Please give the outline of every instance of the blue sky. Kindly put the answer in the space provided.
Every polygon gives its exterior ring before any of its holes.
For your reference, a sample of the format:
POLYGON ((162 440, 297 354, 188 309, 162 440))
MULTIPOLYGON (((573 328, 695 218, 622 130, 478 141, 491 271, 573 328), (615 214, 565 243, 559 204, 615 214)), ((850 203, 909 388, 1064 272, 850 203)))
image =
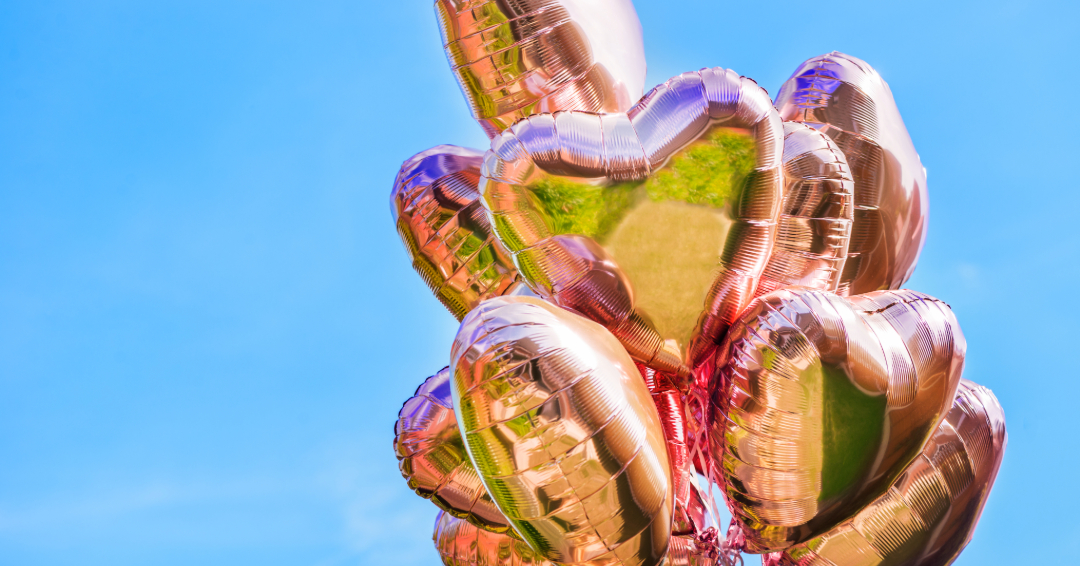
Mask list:
MULTIPOLYGON (((400 405, 424 378, 445 364, 456 325, 413 273, 390 221, 387 193, 402 160, 435 144, 485 145, 446 66, 429 2, 92 1, 8 0, 0 4, 0 564, 22 566, 438 564, 429 539, 435 508, 408 492, 391 451, 392 425, 400 405)), ((1006 409, 1010 440, 1005 462, 973 543, 957 564, 1065 563, 1080 538, 1079 446, 1073 429, 1080 391, 1070 293, 1080 271, 1076 161, 1080 146, 1068 108, 1080 85, 1074 59, 1080 51, 1080 10, 1070 2, 744 2, 637 0, 649 65, 648 86, 706 65, 731 67, 774 92, 801 61, 837 49, 871 62, 889 82, 930 177, 930 237, 910 286, 951 303, 969 340, 967 377, 993 388, 1006 409)))

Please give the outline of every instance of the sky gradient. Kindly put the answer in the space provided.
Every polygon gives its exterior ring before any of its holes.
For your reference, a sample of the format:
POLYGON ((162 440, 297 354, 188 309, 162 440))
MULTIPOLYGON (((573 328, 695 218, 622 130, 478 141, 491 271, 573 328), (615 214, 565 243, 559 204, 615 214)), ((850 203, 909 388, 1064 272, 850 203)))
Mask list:
MULTIPOLYGON (((486 139, 469 115, 443 55, 430 2, 82 1, 10 0, 0 3, 0 564, 16 566, 234 566, 438 565, 430 538, 436 508, 412 494, 399 476, 391 445, 395 413, 423 379, 446 364, 456 325, 413 272, 389 218, 388 194, 400 163, 413 154, 442 142, 484 148, 486 139)), ((637 1, 649 66, 647 88, 683 71, 722 65, 752 78, 772 93, 804 59, 837 49, 875 65, 889 83, 930 178, 930 229, 919 265, 908 286, 951 303, 969 340, 966 377, 992 388, 1005 408, 1010 438, 1005 460, 974 540, 957 564, 1068 563, 1080 538, 1079 444, 1074 430, 1080 397, 1074 307, 1063 302, 1080 272, 1076 128, 1063 107, 1080 88, 1074 60, 1080 49, 1080 9, 1072 2, 830 2, 827 9, 797 2, 637 1)))

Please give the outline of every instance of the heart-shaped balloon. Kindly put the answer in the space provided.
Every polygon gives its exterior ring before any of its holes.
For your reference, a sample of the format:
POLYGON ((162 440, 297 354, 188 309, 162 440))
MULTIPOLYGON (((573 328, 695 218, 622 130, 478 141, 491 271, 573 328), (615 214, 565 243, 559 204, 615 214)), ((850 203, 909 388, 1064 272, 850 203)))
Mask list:
POLYGON ((510 252, 523 277, 538 294, 602 324, 619 338, 634 359, 661 371, 688 379, 690 371, 752 297, 775 240, 783 190, 782 163, 783 127, 766 93, 752 81, 720 68, 682 74, 653 90, 626 114, 559 113, 529 116, 495 138, 483 166, 480 190, 497 236, 510 252))
POLYGON ((841 564, 858 564, 868 566, 943 566, 952 562, 970 540, 1001 463, 1007 441, 1003 410, 990 390, 963 379, 953 406, 920 455, 890 488, 888 492, 847 521, 825 534, 786 550, 771 563, 780 566, 831 566, 841 564))
POLYGON ((494 239, 486 216, 479 204, 477 188, 482 154, 474 150, 453 146, 441 145, 416 155, 403 164, 398 174, 391 196, 391 207, 396 227, 416 270, 443 305, 459 320, 478 303, 486 298, 511 293, 520 287, 517 272, 502 246, 494 239))
MULTIPOLYGON (((481 482, 465 450, 454 411, 449 378, 449 368, 445 368, 426 380, 400 410, 395 427, 394 447, 402 475, 417 494, 432 501, 452 517, 459 518, 490 532, 501 533, 520 539, 497 508, 481 482)), ((671 469, 674 499, 673 534, 693 538, 707 528, 708 512, 704 499, 691 477, 684 414, 679 392, 663 376, 650 369, 638 366, 657 411, 663 432, 671 469)))
POLYGON ((485 301, 464 318, 451 352, 451 381, 455 410, 469 456, 496 505, 527 544, 542 558, 562 564, 590 563, 653 566, 665 557, 671 532, 672 502, 671 474, 660 423, 645 383, 620 343, 600 325, 538 299, 527 297, 501 297, 485 301))
POLYGON ((855 204, 854 227, 846 264, 839 290, 840 294, 859 294, 882 289, 897 289, 911 276, 926 236, 927 194, 926 173, 907 131, 888 85, 870 65, 849 55, 835 52, 804 62, 780 89, 775 104, 784 120, 808 124, 831 137, 847 157, 855 180, 855 204))
POLYGON ((435 8, 447 57, 473 115, 490 137, 530 114, 567 109, 616 112, 628 109, 642 94, 645 80, 645 59, 640 24, 631 0, 436 0, 435 8))
POLYGON ((953 401, 962 370, 966 343, 950 307, 932 297, 911 291, 875 292, 846 299, 830 293, 793 287, 766 295, 751 305, 731 330, 720 352, 709 435, 713 464, 723 484, 734 516, 742 525, 750 552, 773 552, 823 534, 883 494, 920 452, 953 401))
POLYGON ((411 488, 420 496, 430 500, 449 514, 492 532, 512 534, 507 520, 497 508, 481 482, 468 456, 461 437, 452 403, 449 368, 445 368, 424 382, 402 408, 395 426, 394 448, 399 462, 399 469, 411 488))

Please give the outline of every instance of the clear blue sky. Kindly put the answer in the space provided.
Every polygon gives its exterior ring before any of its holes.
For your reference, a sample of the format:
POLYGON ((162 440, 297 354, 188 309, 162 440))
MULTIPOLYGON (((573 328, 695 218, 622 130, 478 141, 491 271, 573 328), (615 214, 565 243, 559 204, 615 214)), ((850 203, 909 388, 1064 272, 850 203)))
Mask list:
MULTIPOLYGON (((445 364, 456 325, 413 273, 390 221, 387 195, 401 160, 438 143, 483 146, 485 138, 469 117, 439 44, 430 0, 273 2, 237 1, 8 0, 0 3, 0 565, 336 566, 350 564, 436 565, 430 539, 435 507, 411 494, 399 476, 391 446, 393 418, 420 381, 445 364)), ((1010 439, 1006 459, 977 534, 958 564, 1067 563, 1080 539, 1080 448, 1074 427, 1080 403, 1074 306, 1067 304, 1080 271, 1076 126, 1069 109, 1080 86, 1075 66, 1080 49, 1080 9, 1066 1, 761 2, 638 0, 652 85, 680 72, 708 66, 729 66, 774 92, 803 59, 835 49, 874 64, 889 82, 930 177, 930 234, 911 287, 951 303, 970 342, 966 376, 994 389, 1006 409, 1010 439)))

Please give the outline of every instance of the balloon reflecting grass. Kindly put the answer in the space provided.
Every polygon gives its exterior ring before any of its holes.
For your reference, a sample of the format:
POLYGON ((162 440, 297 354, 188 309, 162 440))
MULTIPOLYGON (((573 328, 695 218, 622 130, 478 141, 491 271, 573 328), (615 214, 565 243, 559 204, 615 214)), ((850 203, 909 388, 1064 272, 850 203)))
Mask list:
POLYGON ((845 299, 834 294, 793 287, 765 295, 748 309, 729 335, 719 361, 720 372, 712 395, 714 411, 709 433, 714 462, 735 518, 741 523, 749 551, 764 552, 780 550, 822 534, 884 493, 920 452, 953 402, 963 367, 966 343, 951 309, 936 298, 910 291, 877 292, 845 299))
POLYGON ((648 566, 659 564, 666 553, 671 532, 672 504, 671 474, 661 426, 648 391, 631 359, 613 336, 597 324, 536 298, 505 297, 486 301, 465 318, 453 343, 451 384, 460 426, 469 455, 492 499, 529 546, 543 558, 560 564, 603 563, 648 566))
POLYGON ((541 296, 599 322, 616 335, 637 362, 687 380, 692 367, 707 353, 750 299, 774 244, 782 198, 783 128, 767 94, 753 82, 725 69, 711 69, 681 75, 653 90, 626 114, 601 115, 573 112, 528 117, 495 139, 484 163, 481 192, 498 238, 508 248, 525 281, 541 296))
POLYGON ((887 493, 867 506, 854 517, 821 536, 786 550, 773 563, 786 566, 827 566, 856 563, 871 566, 941 566, 951 563, 970 540, 1000 466, 1007 440, 1003 410, 994 396, 988 389, 963 379, 953 406, 920 455, 893 484, 887 493))

